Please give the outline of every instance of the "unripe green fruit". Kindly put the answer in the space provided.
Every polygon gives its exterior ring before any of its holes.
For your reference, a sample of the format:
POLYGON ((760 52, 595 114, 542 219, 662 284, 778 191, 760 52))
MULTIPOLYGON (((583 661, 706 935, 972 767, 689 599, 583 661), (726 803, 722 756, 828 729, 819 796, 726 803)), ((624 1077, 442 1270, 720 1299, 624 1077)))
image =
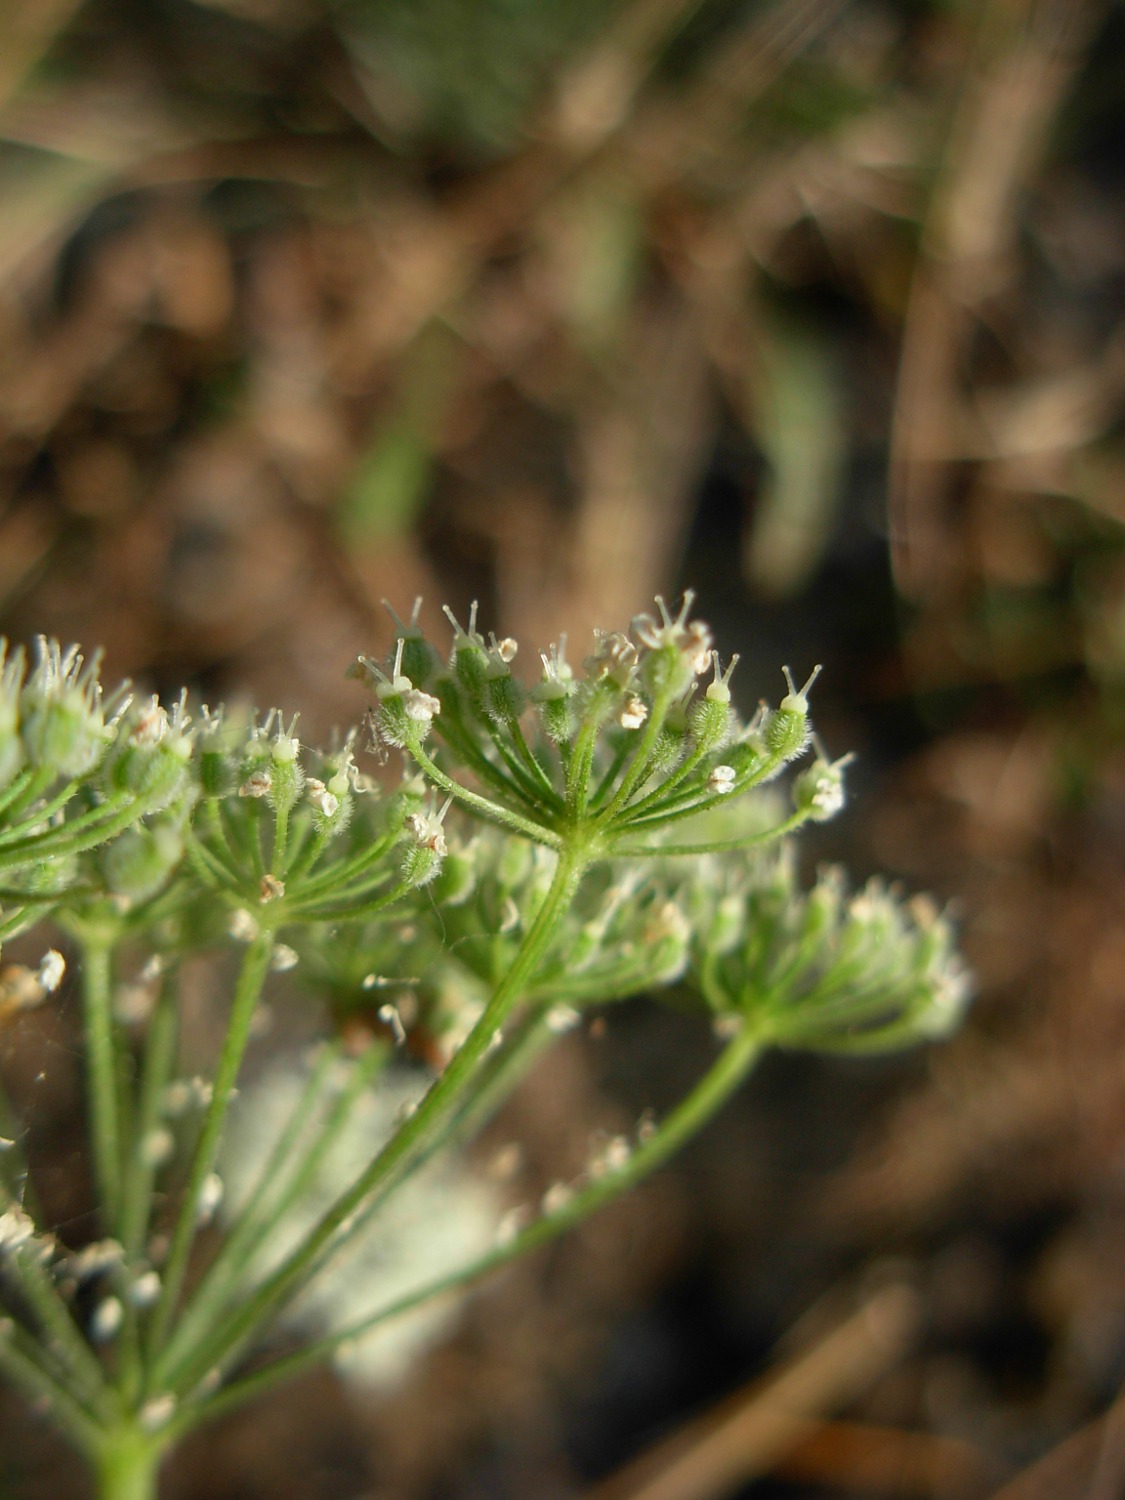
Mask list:
POLYGON ((695 747, 705 753, 718 749, 724 742, 729 732, 732 717, 729 701, 721 701, 705 696, 701 701, 694 702, 689 714, 689 729, 695 747))
POLYGON ((489 675, 485 683, 484 698, 485 709, 489 716, 505 723, 515 723, 522 713, 526 700, 524 690, 518 681, 508 672, 503 675, 489 675))
POLYGON ((128 829, 109 845, 100 858, 108 889, 115 894, 125 896, 134 901, 143 901, 156 894, 163 886, 183 856, 183 840, 179 826, 164 819, 150 828, 140 826, 128 829))
POLYGON ((63 776, 80 777, 92 771, 104 757, 107 741, 103 716, 97 708, 91 707, 82 691, 63 689, 55 693, 39 694, 25 688, 22 704, 21 736, 28 760, 33 766, 53 769, 63 776))

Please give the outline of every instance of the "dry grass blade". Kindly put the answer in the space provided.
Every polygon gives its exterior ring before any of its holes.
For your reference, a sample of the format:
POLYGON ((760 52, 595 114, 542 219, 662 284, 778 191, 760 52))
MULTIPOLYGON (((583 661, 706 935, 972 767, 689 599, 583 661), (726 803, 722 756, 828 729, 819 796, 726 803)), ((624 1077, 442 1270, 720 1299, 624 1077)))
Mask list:
POLYGON ((1118 1500, 1125 1486, 1125 1395, 1121 1395, 1104 1416, 1089 1424, 1060 1443, 1042 1458, 1024 1470, 992 1496, 990 1500, 1060 1500, 1063 1496, 1078 1500, 1118 1500))
POLYGON ((845 1404, 904 1356, 915 1334, 919 1314, 913 1295, 903 1286, 884 1288, 811 1348, 685 1426, 587 1494, 586 1500, 718 1500, 749 1480, 769 1472, 780 1459, 802 1445, 818 1427, 814 1417, 845 1404))
POLYGON ((809 1437, 777 1466, 777 1473, 787 1480, 829 1484, 868 1494, 893 1496, 893 1500, 932 1500, 935 1495, 947 1500, 984 1495, 997 1467, 976 1446, 959 1439, 887 1428, 864 1423, 834 1422, 810 1425, 809 1437))
POLYGON ((960 393, 958 367, 967 335, 967 317, 1009 282, 1019 196, 1047 148, 1051 123, 1067 96, 1103 8, 1098 2, 1020 0, 1016 5, 993 3, 981 17, 977 59, 970 66, 961 101, 952 121, 941 179, 933 197, 906 315, 891 447, 891 542, 896 581, 903 592, 916 598, 941 588, 952 568, 951 549, 957 545, 942 523, 942 505, 951 477, 951 462, 980 448, 977 422, 960 393))

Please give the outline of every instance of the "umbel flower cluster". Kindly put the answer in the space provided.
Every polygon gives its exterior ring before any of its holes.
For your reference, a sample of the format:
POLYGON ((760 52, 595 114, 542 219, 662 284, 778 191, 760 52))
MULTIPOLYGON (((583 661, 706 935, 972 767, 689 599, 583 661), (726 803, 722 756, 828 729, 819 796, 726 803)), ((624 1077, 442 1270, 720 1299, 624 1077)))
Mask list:
POLYGON ((810 730, 809 693, 819 670, 744 721, 732 704, 731 677, 687 594, 675 612, 660 599, 624 631, 596 634, 589 654, 572 667, 563 639, 540 654, 529 681, 516 675, 517 643, 478 631, 475 606, 443 650, 424 637, 417 603, 383 660, 357 659, 372 700, 365 724, 319 752, 301 744, 296 721, 101 691, 97 660, 41 639, 31 657, 0 642, 0 942, 19 938, 21 960, 0 970, 0 1028, 78 980, 93 1213, 63 1230, 39 1220, 26 1152, 30 1123, 0 1089, 0 1373, 46 1411, 89 1459, 103 1497, 154 1496, 162 1456, 188 1431, 314 1361, 356 1351, 361 1338, 564 1230, 651 1171, 719 1108, 768 1046, 857 1053, 901 1046, 948 1031, 960 1016, 968 989, 946 921, 932 906, 875 884, 854 895, 836 870, 801 890, 789 836, 840 811, 848 756, 831 762, 810 730), (646 1116, 632 1135, 596 1142, 584 1173, 498 1207, 491 1232, 476 1193, 473 1238, 438 1255, 415 1255, 413 1280, 366 1250, 360 1264, 384 1268, 384 1289, 349 1306, 319 1293, 360 1244, 396 1242, 393 1195, 442 1148, 448 1172, 472 1174, 466 1144, 558 1037, 617 999, 644 992, 694 1008, 715 1032, 716 1059, 691 1092, 662 1119, 646 1116), (218 1224, 232 1142, 251 1138, 238 1084, 267 991, 294 1003, 319 1004, 325 1041, 255 1117, 275 1122, 253 1149, 233 1148, 243 1167, 218 1224), (204 1075, 187 1071, 180 1045, 184 960, 209 951, 236 956, 218 1056, 204 1075))

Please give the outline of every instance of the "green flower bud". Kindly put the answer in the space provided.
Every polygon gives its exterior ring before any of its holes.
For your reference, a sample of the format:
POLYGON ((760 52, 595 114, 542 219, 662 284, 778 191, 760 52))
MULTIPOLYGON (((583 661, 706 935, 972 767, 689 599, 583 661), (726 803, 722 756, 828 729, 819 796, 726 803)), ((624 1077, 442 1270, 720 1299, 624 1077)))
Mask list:
POLYGON ((436 814, 408 813, 405 822, 409 837, 403 856, 402 868, 404 876, 411 885, 420 886, 428 883, 438 875, 448 852, 443 824, 451 802, 450 797, 436 814))
POLYGON ((499 642, 493 634, 488 655, 488 662, 483 687, 483 707, 490 717, 504 723, 515 723, 523 711, 526 701, 526 693, 522 686, 512 674, 508 664, 515 656, 518 644, 510 638, 499 642))
POLYGON ((810 735, 807 694, 822 670, 818 664, 799 692, 795 687, 788 667, 782 668, 790 691, 783 698, 777 710, 767 717, 763 731, 766 744, 773 755, 786 762, 799 757, 808 745, 810 735))
POLYGON ((204 798, 215 799, 229 795, 235 785, 237 769, 234 757, 225 741, 224 713, 221 707, 215 714, 205 705, 201 708, 201 727, 197 745, 197 761, 200 789, 204 798))
POLYGON ((113 790, 130 792, 144 803, 147 812, 162 810, 182 796, 189 784, 189 768, 192 752, 191 735, 187 732, 186 694, 182 694, 170 717, 154 695, 147 706, 136 714, 130 722, 109 766, 109 781, 113 790))
POLYGON ((688 621, 688 615, 695 596, 692 590, 684 593, 679 613, 672 617, 661 595, 655 598, 661 617, 660 622, 647 613, 635 617, 631 626, 633 635, 646 650, 639 667, 641 678, 651 695, 679 697, 710 664, 712 639, 710 628, 703 621, 688 621))
POLYGON ((812 821, 823 822, 829 820, 842 810, 845 801, 843 770, 855 757, 849 754, 829 764, 820 754, 814 763, 794 779, 792 790, 795 811, 806 813, 812 821))
POLYGON ((20 707, 20 693, 25 667, 23 648, 17 648, 8 658, 8 641, 0 636, 0 791, 8 786, 25 762, 24 750, 19 731, 20 707))
POLYGON ((454 633, 450 662, 455 678, 467 691, 472 702, 480 703, 484 692, 489 660, 483 637, 476 630, 478 602, 474 600, 470 606, 468 631, 462 629, 449 607, 443 605, 443 611, 453 627, 454 633))
POLYGON ((435 884, 434 899, 439 909, 461 905, 471 896, 477 885, 476 863, 471 845, 469 849, 453 849, 448 852, 435 884))
POLYGON ((110 738, 103 713, 97 675, 100 654, 96 654, 84 671, 82 657, 75 645, 63 652, 58 642, 40 637, 37 643, 39 659, 23 687, 20 703, 20 731, 27 759, 33 766, 53 769, 62 776, 75 778, 84 776, 97 767, 105 756, 110 738))
POLYGON ((414 601, 409 621, 403 622, 386 599, 382 601, 395 626, 396 642, 402 641, 401 671, 417 686, 423 686, 429 681, 440 664, 437 654, 426 640, 418 623, 423 599, 419 595, 414 601))
POLYGON ((101 864, 107 887, 111 893, 127 897, 132 901, 143 901, 154 895, 163 887, 183 856, 183 837, 179 825, 170 819, 161 819, 150 828, 142 825, 126 830, 105 849, 101 856, 101 864))
POLYGON ((296 723, 295 717, 288 730, 284 731, 279 717, 277 732, 271 748, 269 772, 270 777, 269 802, 276 813, 288 813, 296 803, 304 787, 305 776, 299 760, 300 743, 293 733, 296 723))

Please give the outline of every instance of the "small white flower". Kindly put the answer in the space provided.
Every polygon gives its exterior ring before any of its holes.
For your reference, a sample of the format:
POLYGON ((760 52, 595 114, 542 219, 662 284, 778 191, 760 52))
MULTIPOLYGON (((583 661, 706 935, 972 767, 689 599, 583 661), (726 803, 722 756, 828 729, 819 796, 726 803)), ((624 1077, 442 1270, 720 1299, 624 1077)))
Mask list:
POLYGON ((559 1035, 566 1033, 580 1024, 581 1016, 577 1009, 558 1003, 550 1008, 545 1018, 547 1028, 552 1034, 559 1035))
POLYGON ((409 813, 405 821, 418 847, 430 850, 443 859, 447 853, 447 845, 442 825, 452 801, 450 796, 436 814, 409 813))
POLYGON ((40 962, 37 973, 38 983, 49 993, 53 993, 58 989, 66 970, 66 963, 61 953, 54 949, 50 949, 45 953, 40 962))
POLYGON ((563 1211, 573 1200, 575 1191, 572 1185, 560 1181, 552 1184, 543 1195, 540 1206, 543 1213, 549 1216, 563 1211))
POLYGON ((157 696, 153 695, 148 705, 141 713, 128 735, 131 744, 140 747, 152 747, 162 740, 168 728, 168 714, 160 704, 157 696))
POLYGON ((630 730, 640 728, 645 722, 648 716, 648 707, 642 698, 636 694, 630 694, 625 700, 619 715, 619 722, 622 727, 630 730))
POLYGON ((274 947, 271 958, 271 968, 273 972, 286 972, 294 968, 299 963, 299 956, 296 950, 284 943, 277 943, 274 947))
POLYGON ((227 928, 229 935, 237 941, 247 943, 251 942, 258 936, 259 926, 253 915, 242 907, 233 911, 228 920, 227 928))
POLYGON ((639 643, 656 652, 672 646, 679 653, 696 676, 705 671, 711 662, 712 635, 709 626, 703 621, 688 621, 688 615, 694 600, 694 591, 686 590, 677 616, 671 615, 662 596, 654 596, 661 618, 659 622, 648 614, 639 615, 633 619, 632 630, 639 643))
POLYGON ((258 799, 267 796, 272 788, 272 777, 267 769, 258 769, 252 773, 239 788, 238 796, 258 799))
POLYGON ((96 1307, 91 1317, 89 1328, 90 1338, 96 1343, 106 1343, 113 1339, 121 1328, 124 1317, 124 1310, 120 1299, 115 1296, 110 1296, 103 1299, 96 1307))
POLYGON ((210 1221, 222 1201, 224 1189, 222 1180, 217 1173, 212 1172, 205 1177, 201 1185, 196 1205, 196 1220, 198 1224, 205 1225, 210 1221))
POLYGON ((419 689, 409 687, 402 695, 403 709, 407 718, 414 722, 428 725, 441 710, 440 701, 435 697, 419 689))
POLYGON ((159 1298, 161 1287, 160 1275, 152 1269, 135 1278, 127 1293, 128 1299, 133 1306, 142 1309, 153 1306, 159 1298))
POLYGON ((736 778, 735 769, 729 765, 723 764, 713 767, 707 779, 706 788, 711 794, 724 795, 729 794, 733 790, 736 778))
POLYGON ((325 784, 318 779, 309 777, 306 783, 306 790, 310 801, 319 812, 327 818, 332 818, 339 809, 339 799, 333 792, 329 791, 325 784))
POLYGON ((495 1237, 497 1248, 504 1249, 512 1245, 520 1233, 530 1222, 532 1212, 525 1203, 512 1208, 503 1215, 497 1225, 495 1237))
POLYGON ((174 1415, 176 1410, 176 1398, 170 1394, 164 1394, 150 1399, 142 1406, 139 1414, 142 1427, 149 1432, 156 1432, 165 1427, 174 1415))
POLYGON ((632 1145, 625 1135, 614 1135, 599 1141, 596 1146, 588 1164, 588 1172, 590 1177, 595 1180, 622 1169, 629 1164, 632 1153, 632 1145))
POLYGON ((146 1134, 140 1144, 140 1155, 143 1162, 150 1167, 158 1167, 166 1163, 173 1156, 175 1145, 174 1136, 170 1130, 165 1127, 157 1127, 146 1134))

